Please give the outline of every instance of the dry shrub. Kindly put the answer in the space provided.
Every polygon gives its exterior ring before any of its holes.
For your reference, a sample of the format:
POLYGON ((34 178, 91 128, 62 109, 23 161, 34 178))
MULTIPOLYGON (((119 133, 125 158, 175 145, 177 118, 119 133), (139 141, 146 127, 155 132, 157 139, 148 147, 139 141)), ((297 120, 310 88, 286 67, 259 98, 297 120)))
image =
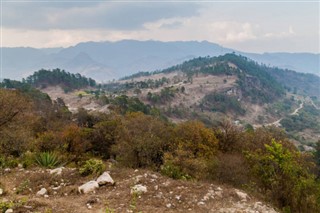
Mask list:
POLYGON ((217 180, 219 182, 227 183, 236 186, 242 186, 250 181, 249 174, 249 169, 243 155, 239 154, 221 153, 219 153, 216 158, 216 161, 214 162, 213 163, 209 173, 209 179, 217 180))
POLYGON ((116 156, 116 158, 121 164, 132 168, 139 167, 148 167, 158 169, 163 163, 163 156, 164 152, 168 150, 170 145, 171 132, 171 128, 164 122, 158 119, 151 116, 145 115, 141 113, 130 113, 126 115, 117 129, 116 144, 112 148, 113 152, 116 156))

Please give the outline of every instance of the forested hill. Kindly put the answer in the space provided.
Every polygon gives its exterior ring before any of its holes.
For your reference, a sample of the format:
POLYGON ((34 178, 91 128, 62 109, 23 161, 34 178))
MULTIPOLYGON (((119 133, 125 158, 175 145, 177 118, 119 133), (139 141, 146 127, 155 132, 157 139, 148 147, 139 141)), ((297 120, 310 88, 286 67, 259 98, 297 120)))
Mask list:
POLYGON ((301 95, 314 96, 320 98, 319 89, 320 77, 313 74, 298 73, 294 71, 281 69, 276 67, 270 67, 263 64, 260 64, 244 56, 233 54, 224 54, 226 55, 215 57, 200 57, 192 59, 181 64, 158 71, 150 72, 140 72, 130 76, 125 77, 122 79, 129 79, 144 76, 148 76, 159 73, 169 73, 177 71, 181 71, 191 77, 200 73, 215 75, 237 75, 239 78, 238 85, 244 90, 244 94, 248 96, 256 95, 251 93, 248 89, 253 90, 252 86, 247 84, 253 80, 256 79, 265 90, 262 95, 262 99, 273 99, 284 94, 284 89, 290 92, 293 92, 301 95), (266 98, 263 97, 267 94, 266 98), (247 76, 247 78, 243 77, 247 76))
POLYGON ((224 54, 226 55, 215 57, 200 57, 190 60, 178 65, 160 71, 150 72, 144 72, 135 74, 135 75, 124 78, 124 80, 141 76, 146 76, 158 73, 169 73, 179 71, 187 75, 190 82, 193 77, 199 74, 237 76, 238 78, 237 85, 238 83, 238 88, 241 92, 243 97, 249 99, 254 102, 262 103, 267 102, 271 102, 284 95, 284 87, 272 77, 267 71, 268 67, 262 66, 246 57, 234 54, 224 54))
POLYGON ((29 76, 25 79, 23 79, 23 82, 32 85, 32 86, 37 87, 44 88, 48 86, 54 86, 59 85, 67 92, 72 90, 77 89, 88 87, 92 87, 96 86, 96 82, 92 78, 88 78, 77 73, 77 74, 70 73, 65 71, 65 70, 56 69, 50 70, 41 69, 41 70, 35 72, 34 74, 29 76))

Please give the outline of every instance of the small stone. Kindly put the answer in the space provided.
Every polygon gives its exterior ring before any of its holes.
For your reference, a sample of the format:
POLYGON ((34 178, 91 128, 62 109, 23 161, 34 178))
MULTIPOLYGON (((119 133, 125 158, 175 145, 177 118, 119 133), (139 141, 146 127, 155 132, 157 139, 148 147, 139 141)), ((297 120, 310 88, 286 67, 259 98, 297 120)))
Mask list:
POLYGON ((245 202, 245 200, 246 202, 248 198, 249 200, 249 196, 245 193, 238 190, 236 190, 236 194, 240 200, 245 202))
POLYGON ((45 194, 44 197, 45 198, 49 198, 49 195, 45 194))
POLYGON ((13 209, 8 209, 4 212, 7 213, 13 213, 13 209))
POLYGON ((56 187, 52 187, 53 190, 58 190, 62 187, 60 186, 56 187))
POLYGON ((58 167, 60 168, 52 169, 50 170, 50 174, 52 174, 61 175, 62 173, 62 169, 63 171, 64 167, 58 167))
POLYGON ((5 168, 4 171, 7 172, 11 172, 11 169, 9 168, 5 168))
POLYGON ((203 205, 204 205, 206 204, 202 201, 201 201, 197 203, 198 206, 203 205))
POLYGON ((148 192, 147 191, 147 187, 140 184, 138 184, 134 186, 131 188, 131 194, 137 193, 139 194, 148 192))
POLYGON ((170 203, 166 204, 167 209, 168 208, 171 208, 172 204, 170 203))
POLYGON ((215 192, 215 195, 220 198, 222 198, 223 197, 222 192, 223 191, 219 191, 215 192))
POLYGON ((135 173, 139 171, 137 168, 136 170, 134 170, 135 173))
POLYGON ((3 189, 1 187, 0 189, 0 195, 4 194, 3 193, 3 189))
POLYGON ((216 190, 217 191, 222 191, 222 188, 221 187, 217 187, 216 190))
POLYGON ((158 184, 157 186, 156 184, 154 187, 155 190, 158 190, 159 188, 158 184))
POLYGON ((18 169, 19 167, 20 169, 24 167, 23 166, 20 162, 18 165, 18 169))
POLYGON ((134 178, 134 182, 137 184, 141 182, 141 179, 144 177, 142 175, 138 175, 134 178))
POLYGON ((153 174, 149 175, 154 179, 157 179, 159 177, 157 175, 153 174))
POLYGON ((181 198, 181 195, 177 195, 174 197, 178 200, 182 199, 181 198))
POLYGON ((47 194, 47 190, 45 188, 41 188, 36 194, 38 196, 43 196, 47 194))

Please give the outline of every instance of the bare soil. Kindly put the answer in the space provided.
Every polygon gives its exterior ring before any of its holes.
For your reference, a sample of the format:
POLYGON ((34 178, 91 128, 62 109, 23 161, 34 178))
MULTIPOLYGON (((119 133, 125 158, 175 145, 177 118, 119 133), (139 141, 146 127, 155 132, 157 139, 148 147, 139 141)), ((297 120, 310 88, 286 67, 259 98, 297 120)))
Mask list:
POLYGON ((82 177, 76 169, 65 168, 61 175, 49 174, 48 170, 37 168, 28 170, 16 168, 9 172, 1 171, 0 182, 1 186, 4 190, 4 195, 0 196, 0 200, 5 201, 26 201, 19 207, 14 209, 14 212, 46 212, 69 213, 130 212, 249 212, 254 209, 257 212, 263 212, 267 211, 274 212, 272 208, 259 202, 253 197, 249 196, 244 200, 237 195, 237 190, 231 187, 203 182, 174 180, 152 171, 112 167, 108 171, 116 183, 115 185, 103 186, 93 193, 87 194, 79 194, 78 189, 79 186, 95 178, 93 177, 82 177), (135 195, 130 193, 132 187, 137 184, 141 184, 147 187, 147 192, 135 195), (48 197, 36 196, 37 191, 43 187, 48 190, 48 197))

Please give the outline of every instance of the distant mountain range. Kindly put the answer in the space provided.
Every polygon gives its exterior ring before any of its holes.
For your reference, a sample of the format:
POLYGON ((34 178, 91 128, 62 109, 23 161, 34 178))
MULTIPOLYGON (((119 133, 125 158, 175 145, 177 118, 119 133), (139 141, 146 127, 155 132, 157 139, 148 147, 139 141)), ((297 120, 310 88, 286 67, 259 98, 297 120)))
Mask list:
POLYGON ((79 73, 95 79, 98 81, 107 81, 136 73, 140 71, 151 71, 163 69, 180 63, 187 60, 201 56, 218 56, 233 52, 240 54, 261 63, 271 66, 276 66, 281 68, 293 70, 304 73, 311 73, 320 75, 320 54, 304 53, 268 53, 260 54, 243 52, 223 47, 217 44, 205 41, 201 42, 193 41, 181 42, 183 41, 171 42, 149 41, 123 40, 116 42, 90 42, 80 43, 75 46, 64 48, 45 48, 41 49, 17 47, 15 48, 2 48, 2 58, 3 78, 17 79, 18 80, 23 78, 42 68, 47 69, 61 68, 73 73, 79 73))

